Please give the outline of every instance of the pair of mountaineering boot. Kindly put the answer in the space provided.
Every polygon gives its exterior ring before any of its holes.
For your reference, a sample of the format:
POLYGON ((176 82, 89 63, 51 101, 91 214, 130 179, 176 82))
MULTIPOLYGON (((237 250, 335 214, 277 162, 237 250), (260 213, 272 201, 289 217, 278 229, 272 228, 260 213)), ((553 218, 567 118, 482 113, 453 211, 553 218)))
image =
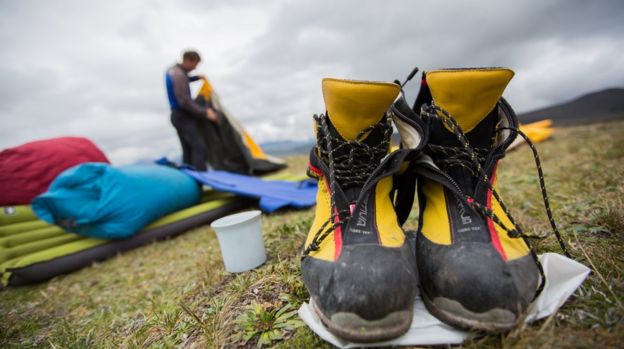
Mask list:
POLYGON ((311 305, 329 330, 340 337, 357 342, 381 341, 396 337, 408 331, 412 318, 413 303, 420 284, 420 295, 430 312, 444 322, 465 329, 494 332, 509 330, 517 324, 543 284, 542 272, 534 253, 499 196, 496 187, 496 165, 518 133, 518 123, 514 112, 501 95, 513 75, 511 70, 500 68, 439 70, 424 73, 420 92, 413 109, 409 107, 398 84, 327 79, 322 82, 326 113, 315 116, 317 144, 310 154, 309 175, 318 179, 316 215, 304 247, 301 264, 304 282, 311 296, 311 305), (416 194, 420 207, 418 232, 405 232, 401 227, 409 214, 416 194), (399 149, 392 150, 390 143, 393 126, 399 131, 401 142, 399 149))

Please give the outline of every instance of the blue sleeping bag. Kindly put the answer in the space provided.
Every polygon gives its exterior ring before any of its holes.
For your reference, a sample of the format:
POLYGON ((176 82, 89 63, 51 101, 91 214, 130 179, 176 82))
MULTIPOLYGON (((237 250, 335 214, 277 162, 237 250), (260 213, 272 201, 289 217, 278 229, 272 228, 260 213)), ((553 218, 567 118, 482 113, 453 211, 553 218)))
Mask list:
POLYGON ((155 220, 165 215, 198 203, 200 199, 200 189, 193 179, 177 170, 157 165, 138 165, 115 167, 102 163, 86 163, 71 168, 61 173, 52 183, 47 192, 35 198, 31 204, 36 215, 47 222, 61 226, 66 230, 85 236, 109 239, 118 239, 130 237, 155 220))

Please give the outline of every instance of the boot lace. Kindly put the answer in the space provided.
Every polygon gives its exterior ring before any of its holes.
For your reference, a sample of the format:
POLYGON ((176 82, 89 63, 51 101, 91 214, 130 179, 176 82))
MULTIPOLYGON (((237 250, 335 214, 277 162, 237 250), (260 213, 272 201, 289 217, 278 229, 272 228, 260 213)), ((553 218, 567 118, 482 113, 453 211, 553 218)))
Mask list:
POLYGON ((317 135, 318 150, 322 160, 330 165, 330 176, 343 187, 357 185, 362 186, 378 165, 381 159, 386 155, 392 130, 390 118, 384 115, 381 121, 375 124, 369 126, 361 131, 354 140, 348 141, 332 136, 329 132, 328 119, 327 115, 322 114, 313 117, 321 127, 321 131, 317 135), (378 129, 382 131, 384 141, 374 145, 369 145, 363 141, 366 136, 378 129))
MULTIPOLYGON (((529 248, 530 253, 538 268, 541 277, 539 286, 535 294, 534 299, 542 293, 545 283, 545 276, 543 268, 530 241, 533 238, 544 238, 539 236, 525 234, 501 199, 497 191, 493 187, 481 164, 485 161, 489 149, 473 148, 470 144, 465 134, 453 116, 442 108, 432 103, 431 105, 423 105, 421 109, 421 116, 437 120, 451 130, 460 143, 460 147, 449 147, 430 145, 430 151, 434 154, 443 155, 447 158, 436 161, 442 168, 447 169, 456 166, 467 169, 481 182, 486 185, 499 204, 511 223, 513 227, 506 227, 491 209, 475 200, 462 192, 468 205, 485 217, 489 218, 505 231, 510 238, 522 238, 529 248)), ((567 257, 571 258, 555 222, 550 206, 540 160, 537 150, 526 134, 517 128, 499 127, 495 130, 498 133, 504 130, 509 130, 515 132, 523 137, 532 150, 538 174, 544 206, 553 232, 562 250, 567 257)))
MULTIPOLYGON (((428 144, 426 148, 429 153, 433 155, 437 155, 435 162, 441 170, 448 171, 454 167, 460 167, 470 172, 475 177, 477 174, 469 154, 463 151, 463 147, 445 146, 441 146, 432 144, 428 144)), ((476 156, 476 160, 481 164, 484 164, 488 152, 488 148, 473 148, 476 156)))
MULTIPOLYGON (((348 141, 331 135, 327 114, 313 115, 319 127, 317 134, 317 150, 321 158, 329 167, 329 183, 332 215, 319 229, 315 234, 311 243, 303 250, 302 259, 308 256, 310 252, 318 250, 323 240, 338 227, 348 222, 350 218, 350 213, 349 209, 337 210, 334 196, 337 184, 344 188, 351 186, 362 186, 377 167, 382 159, 387 153, 390 143, 392 128, 391 119, 386 113, 378 123, 369 126, 359 132, 355 139, 348 141), (383 134, 382 141, 374 145, 367 144, 364 140, 371 133, 379 131, 383 134)), ((310 171, 308 175, 315 176, 310 171)))

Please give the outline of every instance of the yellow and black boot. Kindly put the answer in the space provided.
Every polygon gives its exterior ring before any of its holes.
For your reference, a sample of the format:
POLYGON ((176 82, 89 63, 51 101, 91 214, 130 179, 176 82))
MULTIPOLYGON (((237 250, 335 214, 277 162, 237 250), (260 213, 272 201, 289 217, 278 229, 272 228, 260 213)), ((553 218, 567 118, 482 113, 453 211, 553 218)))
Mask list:
POLYGON ((420 212, 416 252, 422 297, 430 312, 446 323, 467 329, 491 332, 506 331, 515 326, 543 285, 541 268, 535 254, 496 191, 497 164, 517 135, 518 121, 512 109, 502 97, 502 93, 514 74, 512 70, 501 68, 439 70, 423 73, 421 89, 414 108, 429 125, 429 140, 424 152, 430 159, 421 163, 417 170, 419 174, 418 189, 420 212))
MULTIPOLYGON (((402 118, 401 112, 393 113, 393 103, 399 95, 401 88, 397 84, 324 79, 322 84, 327 113, 315 117, 317 144, 310 154, 309 174, 318 179, 316 216, 304 246, 301 265, 304 282, 311 296, 311 303, 320 318, 332 333, 349 340, 359 342, 381 341, 399 336, 409 329, 417 281, 413 239, 409 239, 399 225, 392 201, 394 192, 393 177, 418 149, 403 149, 390 153, 390 137, 392 133, 392 118, 402 118)), ((415 148, 420 148, 422 128, 412 120, 405 120, 405 127, 413 128, 415 148)))

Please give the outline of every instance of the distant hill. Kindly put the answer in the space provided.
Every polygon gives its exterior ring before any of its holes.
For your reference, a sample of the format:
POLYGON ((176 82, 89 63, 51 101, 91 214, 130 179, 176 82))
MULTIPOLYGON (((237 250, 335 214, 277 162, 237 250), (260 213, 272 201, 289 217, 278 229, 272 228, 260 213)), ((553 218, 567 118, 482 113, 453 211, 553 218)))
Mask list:
POLYGON ((612 88, 583 95, 571 101, 549 107, 518 115, 518 117, 521 123, 528 123, 544 119, 552 119, 555 124, 560 125, 581 124, 618 119, 624 119, 624 88, 612 88))
POLYGON ((263 151, 271 155, 278 156, 290 155, 299 154, 305 154, 309 153, 311 149, 315 144, 315 140, 310 139, 305 141, 297 141, 289 140, 268 142, 260 144, 263 151))

